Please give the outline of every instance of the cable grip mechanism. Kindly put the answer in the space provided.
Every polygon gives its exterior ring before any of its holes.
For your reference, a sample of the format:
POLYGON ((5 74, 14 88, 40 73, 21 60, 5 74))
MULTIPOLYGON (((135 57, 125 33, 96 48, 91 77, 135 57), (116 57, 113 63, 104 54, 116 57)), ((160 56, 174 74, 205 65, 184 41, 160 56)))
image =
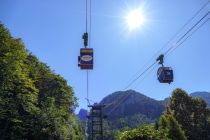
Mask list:
POLYGON ((164 54, 162 54, 155 60, 160 62, 157 62, 163 66, 164 60, 164 54))
POLYGON ((84 43, 85 49, 88 45, 88 34, 89 33, 85 32, 82 37, 83 41, 84 39, 84 43))

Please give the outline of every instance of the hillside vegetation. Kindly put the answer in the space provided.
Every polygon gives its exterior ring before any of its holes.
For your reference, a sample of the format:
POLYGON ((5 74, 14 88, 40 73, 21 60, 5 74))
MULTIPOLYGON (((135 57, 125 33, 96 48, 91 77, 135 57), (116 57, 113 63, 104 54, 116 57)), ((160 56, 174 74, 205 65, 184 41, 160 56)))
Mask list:
POLYGON ((27 139, 32 140, 42 140, 51 139, 56 140, 60 139, 71 140, 76 140, 83 139, 83 135, 77 122, 77 120, 72 111, 73 108, 77 106, 77 103, 72 88, 68 86, 66 80, 59 75, 52 72, 48 66, 40 61, 33 55, 27 51, 21 39, 16 39, 12 37, 7 29, 0 23, 0 139, 2 140, 6 139, 17 140, 27 139))
MULTIPOLYGON (((107 106, 103 109, 103 113, 109 117, 104 120, 104 131, 105 135, 104 136, 106 140, 114 140, 117 134, 121 131, 121 132, 126 131, 124 135, 130 134, 130 129, 136 133, 142 133, 146 130, 153 132, 157 132, 157 135, 153 135, 158 138, 161 133, 156 129, 152 129, 155 127, 151 124, 157 124, 160 118, 161 123, 162 122, 168 123, 168 125, 175 125, 177 126, 175 131, 180 131, 179 135, 183 135, 182 129, 176 119, 172 114, 167 114, 163 115, 171 103, 172 98, 168 98, 159 101, 148 97, 140 93, 133 90, 126 91, 121 91, 115 92, 105 97, 100 103, 107 106)), ((196 100, 203 101, 200 97, 206 101, 208 101, 209 97, 207 92, 196 92, 196 95, 192 94, 188 94, 186 93, 189 98, 183 100, 176 104, 180 104, 186 100, 196 100)), ((85 125, 87 110, 81 109, 78 115, 85 125)), ((148 136, 154 134, 149 132, 148 136)), ((193 112, 191 112, 191 115, 196 114, 193 112)), ((195 105, 191 104, 193 106, 197 106, 195 105)), ((204 108, 208 110, 205 106, 204 108)), ((187 106, 190 108, 190 105, 187 106)), ((193 110, 196 112, 196 109, 193 110)))
POLYGON ((105 137, 106 140, 110 140, 115 139, 115 134, 119 131, 127 130, 130 129, 138 127, 142 125, 148 124, 155 123, 156 120, 158 120, 162 113, 165 109, 165 107, 162 103, 158 101, 148 97, 140 93, 133 90, 129 90, 125 91, 119 91, 111 94, 104 98, 100 103, 103 104, 108 105, 103 109, 103 113, 107 115, 108 116, 104 123, 105 137))
POLYGON ((160 102, 146 96, 133 90, 129 90, 127 91, 122 91, 116 92, 104 98, 101 102, 101 104, 105 104, 107 105, 104 109, 104 114, 108 115, 108 119, 114 128, 123 129, 121 128, 127 127, 131 128, 136 127, 141 124, 156 122, 154 121, 159 118, 162 113, 165 109, 164 104, 163 106, 160 102))
POLYGON ((210 111, 207 107, 207 105, 205 101, 200 98, 194 98, 186 93, 184 90, 180 89, 175 89, 177 90, 174 90, 172 95, 167 106, 166 110, 161 116, 159 120, 155 124, 145 125, 131 130, 125 131, 118 133, 118 140, 163 140, 161 139, 168 140, 209 140, 210 138, 210 111))

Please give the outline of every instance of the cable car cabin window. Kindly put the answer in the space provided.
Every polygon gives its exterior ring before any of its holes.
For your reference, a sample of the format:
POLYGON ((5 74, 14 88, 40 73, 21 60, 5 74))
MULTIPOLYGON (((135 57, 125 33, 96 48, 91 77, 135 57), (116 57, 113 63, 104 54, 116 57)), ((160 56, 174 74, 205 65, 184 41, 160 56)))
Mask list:
POLYGON ((93 69, 93 49, 91 48, 81 48, 80 51, 80 56, 78 58, 78 66, 81 68, 79 69, 89 70, 93 69))
POLYGON ((160 67, 157 72, 158 79, 160 83, 169 83, 169 85, 172 81, 173 83, 173 70, 169 67, 160 67))

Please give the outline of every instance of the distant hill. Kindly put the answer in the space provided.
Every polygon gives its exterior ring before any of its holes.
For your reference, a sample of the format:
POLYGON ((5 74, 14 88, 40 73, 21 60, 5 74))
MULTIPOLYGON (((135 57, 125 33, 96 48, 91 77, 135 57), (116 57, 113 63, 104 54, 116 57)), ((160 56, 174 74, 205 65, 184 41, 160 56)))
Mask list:
MULTIPOLYGON (((106 121, 110 124, 105 124, 112 129, 123 129, 124 127, 133 128, 138 126, 142 124, 154 123, 160 116, 165 109, 166 106, 170 99, 169 97, 164 99, 164 100, 159 101, 146 96, 143 94, 133 90, 129 90, 125 91, 118 91, 111 94, 102 99, 103 100, 99 103, 101 104, 105 104, 106 106, 103 111, 108 117, 106 121)), ((210 107, 210 93, 208 92, 195 92, 189 95, 196 97, 200 97, 206 101, 209 107, 210 107)), ((81 109, 78 115, 81 120, 86 120, 86 116, 87 112, 85 109, 81 109)))
MULTIPOLYGON (((194 92, 190 94, 192 97, 201 97, 207 104, 210 109, 210 92, 194 92)), ((166 99, 159 101, 165 106, 166 106, 170 99, 170 97, 169 97, 165 98, 166 99)))
POLYGON ((190 94, 191 96, 196 97, 200 97, 204 100, 205 100, 209 108, 210 106, 210 92, 194 92, 190 94))
MULTIPOLYGON (((107 106, 103 109, 103 113, 107 115, 109 117, 108 118, 104 120, 104 127, 106 138, 104 139, 110 140, 114 139, 114 135, 113 134, 117 131, 115 130, 120 130, 138 127, 139 125, 146 124, 154 123, 161 115, 165 110, 166 106, 170 99, 169 97, 159 101, 146 96, 143 94, 133 90, 129 90, 125 91, 118 91, 111 94, 103 98, 100 104, 104 104, 107 106)), ((189 95, 196 97, 200 97, 206 101, 209 107, 210 107, 210 93, 208 92, 195 92, 189 95)), ((82 124, 84 130, 85 128, 85 123, 87 111, 85 109, 81 109, 79 112, 78 116, 83 123, 82 124)))
POLYGON ((88 113, 89 112, 85 109, 81 108, 78 114, 77 115, 81 121, 86 121, 88 113))
POLYGON ((108 120, 111 121, 114 126, 112 127, 117 127, 117 128, 121 127, 121 123, 126 123, 123 126, 131 127, 132 128, 144 123, 151 123, 158 119, 162 113, 165 109, 165 107, 161 102, 146 96, 140 93, 133 90, 128 90, 126 91, 121 91, 115 92, 109 95, 103 99, 100 103, 103 104, 108 105, 103 109, 104 113, 108 116, 108 120))

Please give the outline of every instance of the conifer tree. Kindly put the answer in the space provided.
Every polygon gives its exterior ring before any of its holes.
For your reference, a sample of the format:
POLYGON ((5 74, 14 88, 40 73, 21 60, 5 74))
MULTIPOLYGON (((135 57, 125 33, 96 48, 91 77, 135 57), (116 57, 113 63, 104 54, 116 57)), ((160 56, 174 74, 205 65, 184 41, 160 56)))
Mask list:
POLYGON ((168 106, 167 108, 167 112, 168 114, 172 113, 172 114, 181 126, 184 131, 188 139, 193 140, 207 140, 210 138, 210 134, 208 129, 209 125, 208 118, 210 116, 210 112, 208 108, 207 109, 207 104, 200 98, 194 98, 188 95, 184 90, 180 89, 175 89, 177 90, 174 90, 168 106))

